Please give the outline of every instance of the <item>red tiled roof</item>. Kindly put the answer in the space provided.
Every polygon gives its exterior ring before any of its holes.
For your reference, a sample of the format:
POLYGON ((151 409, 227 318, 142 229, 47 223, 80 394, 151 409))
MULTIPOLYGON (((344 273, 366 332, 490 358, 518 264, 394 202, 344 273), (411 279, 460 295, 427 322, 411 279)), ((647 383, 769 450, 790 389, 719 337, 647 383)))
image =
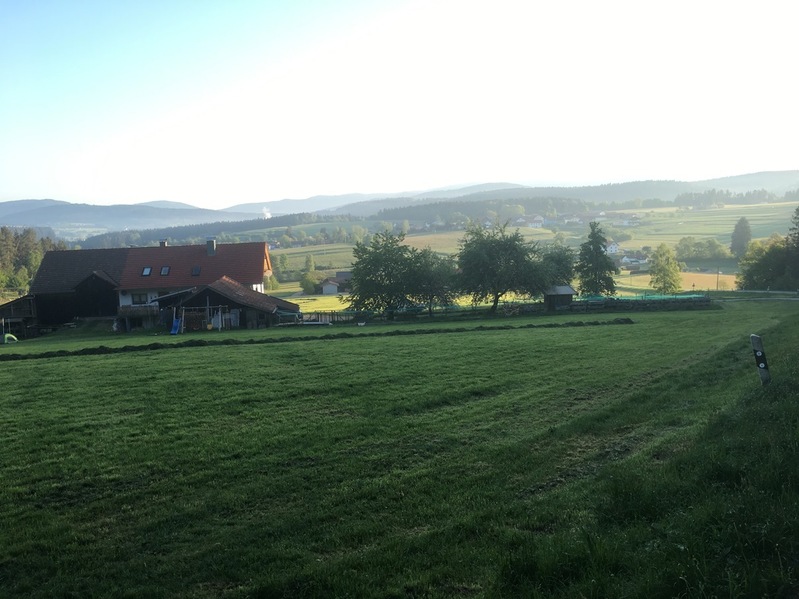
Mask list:
POLYGON ((263 283, 264 272, 271 271, 271 264, 266 243, 254 242, 235 244, 216 244, 213 254, 209 253, 207 245, 130 248, 119 285, 121 289, 129 290, 144 289, 162 289, 185 288, 209 284, 225 276, 247 286, 263 283), (150 268, 150 275, 143 276, 144 268, 150 268))
POLYGON ((209 254, 207 245, 47 251, 30 288, 30 294, 70 293, 88 277, 94 274, 118 288, 127 290, 148 289, 175 290, 207 285, 225 276, 247 286, 262 284, 265 273, 271 271, 271 264, 266 243, 254 242, 237 244, 216 244, 214 255, 209 254), (150 268, 149 276, 141 275, 145 266, 150 268), (161 275, 163 267, 168 267, 168 273, 161 275))

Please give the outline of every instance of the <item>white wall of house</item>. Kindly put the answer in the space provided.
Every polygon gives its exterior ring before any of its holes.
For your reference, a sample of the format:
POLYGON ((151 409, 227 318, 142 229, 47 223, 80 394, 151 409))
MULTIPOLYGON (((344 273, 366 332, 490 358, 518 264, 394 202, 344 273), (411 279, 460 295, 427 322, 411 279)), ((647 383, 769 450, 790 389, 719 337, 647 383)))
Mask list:
POLYGON ((137 290, 133 291, 127 290, 121 290, 118 295, 120 306, 145 305, 157 299, 160 296, 158 290, 137 290))
MULTIPOLYGON (((163 289, 149 289, 147 290, 121 290, 118 294, 119 307, 120 306, 145 305, 155 301, 158 298, 166 293, 171 293, 178 290, 174 289, 165 290, 163 289)), ((259 284, 254 284, 250 287, 254 290, 261 293, 265 292, 263 283, 259 284)))

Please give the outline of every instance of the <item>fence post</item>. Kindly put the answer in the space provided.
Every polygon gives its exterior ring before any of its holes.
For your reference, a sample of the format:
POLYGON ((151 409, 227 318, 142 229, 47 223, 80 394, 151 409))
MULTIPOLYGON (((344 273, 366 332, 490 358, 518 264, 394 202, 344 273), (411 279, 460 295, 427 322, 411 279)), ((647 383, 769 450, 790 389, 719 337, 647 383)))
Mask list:
POLYGON ((761 380, 763 386, 767 385, 771 379, 767 361, 762 341, 760 336, 753 334, 750 337, 751 344, 753 349, 756 363, 761 380))

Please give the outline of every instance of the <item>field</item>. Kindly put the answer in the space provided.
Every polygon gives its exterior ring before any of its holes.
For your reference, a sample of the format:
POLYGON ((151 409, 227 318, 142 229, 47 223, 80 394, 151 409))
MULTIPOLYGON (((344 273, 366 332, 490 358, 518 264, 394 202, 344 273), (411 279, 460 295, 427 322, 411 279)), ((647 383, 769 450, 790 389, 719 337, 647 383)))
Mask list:
MULTIPOLYGON (((633 238, 619 243, 623 250, 638 250, 647 246, 655 249, 661 242, 673 247, 684 237, 693 237, 697 240, 715 238, 725 246, 729 246, 731 235, 738 219, 746 217, 751 227, 753 239, 766 239, 774 233, 784 236, 788 233, 797 204, 789 202, 749 205, 730 205, 720 208, 687 211, 667 208, 619 211, 623 213, 640 215, 643 225, 624 229, 633 238)), ((280 254, 286 253, 290 270, 300 270, 304 267, 306 255, 311 254, 320 270, 327 270, 331 275, 337 270, 348 270, 352 263, 352 246, 344 244, 320 245, 272 251, 274 262, 280 254)), ((715 270, 720 267, 722 273, 719 289, 733 289, 737 266, 732 259, 716 264, 688 264, 692 268, 700 266, 714 273, 697 276, 684 276, 683 288, 690 291, 694 283, 697 289, 716 289, 715 270)), ((457 253, 465 231, 447 231, 409 234, 405 239, 408 244, 421 249, 428 247, 439 253, 453 255, 457 253)), ((557 227, 563 235, 568 246, 577 248, 587 234, 587 224, 557 227)), ((527 240, 548 243, 554 236, 553 231, 548 229, 521 228, 521 232, 527 240)))
POLYGON ((634 239, 619 244, 626 249, 638 249, 644 246, 657 247, 661 242, 673 247, 681 238, 690 236, 698 239, 715 238, 724 245, 728 246, 736 222, 742 217, 746 217, 750 224, 753 239, 765 239, 775 233, 785 236, 791 225, 791 219, 797 207, 797 203, 784 202, 778 203, 747 205, 737 205, 733 204, 718 208, 685 211, 669 208, 626 212, 639 214, 645 224, 633 229, 634 239))
POLYGON ((799 403, 796 336, 799 301, 729 301, 704 311, 594 315, 585 323, 576 315, 353 327, 306 327, 179 336, 111 335, 101 330, 72 330, 12 346, 0 346, 0 358, 25 353, 29 358, 2 362, 0 406, 0 595, 4 597, 629 597, 797 596, 799 557, 799 403), (763 334, 774 382, 761 389, 747 338, 752 332, 763 334))

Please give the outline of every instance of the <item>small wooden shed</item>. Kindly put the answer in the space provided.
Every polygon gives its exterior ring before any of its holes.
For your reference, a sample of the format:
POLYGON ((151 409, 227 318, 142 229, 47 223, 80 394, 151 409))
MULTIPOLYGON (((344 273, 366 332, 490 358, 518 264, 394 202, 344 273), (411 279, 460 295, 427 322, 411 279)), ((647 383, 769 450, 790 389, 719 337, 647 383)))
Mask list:
POLYGON ((574 296, 577 295, 577 291, 570 285, 556 285, 551 287, 544 292, 544 303, 546 311, 554 311, 565 308, 571 305, 574 296))

